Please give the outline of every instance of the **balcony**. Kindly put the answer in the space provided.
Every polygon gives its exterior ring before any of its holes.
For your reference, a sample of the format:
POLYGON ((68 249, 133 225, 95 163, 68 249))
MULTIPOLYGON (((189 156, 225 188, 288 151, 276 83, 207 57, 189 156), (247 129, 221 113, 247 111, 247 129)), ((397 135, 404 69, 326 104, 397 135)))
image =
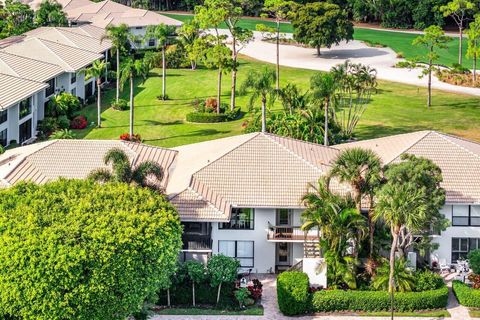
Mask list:
POLYGON ((208 235, 193 235, 185 234, 182 236, 182 240, 183 244, 182 247, 182 251, 197 252, 211 252, 212 248, 212 240, 210 236, 208 235))
POLYGON ((275 226, 269 225, 267 236, 267 241, 282 242, 294 242, 315 241, 319 240, 318 234, 316 230, 305 231, 301 230, 300 226, 275 226))

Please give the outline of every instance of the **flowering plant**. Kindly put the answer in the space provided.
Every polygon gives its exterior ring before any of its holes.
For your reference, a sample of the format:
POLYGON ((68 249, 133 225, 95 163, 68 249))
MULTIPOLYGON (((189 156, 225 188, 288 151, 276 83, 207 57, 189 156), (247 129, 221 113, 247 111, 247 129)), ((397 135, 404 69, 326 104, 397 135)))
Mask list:
POLYGON ((130 138, 130 134, 128 133, 124 133, 119 136, 120 140, 126 141, 137 142, 141 142, 141 136, 138 134, 133 134, 130 138))
POLYGON ((70 128, 73 129, 82 129, 86 128, 88 124, 87 120, 84 115, 80 115, 73 118, 70 123, 70 128))

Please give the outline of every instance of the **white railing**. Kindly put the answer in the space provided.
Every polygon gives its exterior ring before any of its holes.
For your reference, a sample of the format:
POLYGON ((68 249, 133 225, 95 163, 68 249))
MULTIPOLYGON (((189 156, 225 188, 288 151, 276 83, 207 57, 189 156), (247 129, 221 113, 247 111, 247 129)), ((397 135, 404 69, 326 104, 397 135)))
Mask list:
POLYGON ((317 241, 319 239, 317 230, 313 230, 305 231, 301 230, 300 226, 274 226, 269 224, 267 235, 267 240, 284 241, 288 242, 289 241, 306 241, 304 240, 317 241))

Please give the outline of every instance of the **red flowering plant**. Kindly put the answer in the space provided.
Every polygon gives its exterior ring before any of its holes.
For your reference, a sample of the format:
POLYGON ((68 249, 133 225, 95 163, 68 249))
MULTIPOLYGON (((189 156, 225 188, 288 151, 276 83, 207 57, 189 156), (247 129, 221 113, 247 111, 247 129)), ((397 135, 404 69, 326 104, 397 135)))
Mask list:
POLYGON ((73 129, 82 129, 86 128, 88 124, 87 120, 84 115, 80 115, 73 118, 70 123, 70 128, 73 129))
POLYGON ((263 285, 260 280, 256 279, 253 279, 252 281, 253 285, 249 285, 247 288, 249 291, 251 295, 251 296, 255 301, 256 302, 260 300, 262 296, 263 290, 263 285))
POLYGON ((128 133, 124 133, 119 136, 120 140, 126 141, 137 142, 141 142, 141 136, 138 134, 133 134, 130 138, 130 134, 128 133))
POLYGON ((480 289, 480 275, 476 274, 470 274, 468 277, 468 278, 472 283, 472 287, 475 289, 480 289))

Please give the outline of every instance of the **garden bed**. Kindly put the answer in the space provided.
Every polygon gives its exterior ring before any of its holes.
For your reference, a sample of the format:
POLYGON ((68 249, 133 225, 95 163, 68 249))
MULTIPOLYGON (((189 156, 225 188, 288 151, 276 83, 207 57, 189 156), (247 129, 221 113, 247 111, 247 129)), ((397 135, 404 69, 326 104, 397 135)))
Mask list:
POLYGON ((244 315, 261 316, 265 313, 263 307, 259 305, 255 305, 242 310, 216 309, 212 306, 200 306, 196 308, 188 307, 162 308, 164 309, 154 309, 154 313, 161 315, 220 315, 227 316, 244 315))
POLYGON ((452 284, 452 289, 460 304, 467 307, 480 308, 480 289, 474 289, 468 285, 460 281, 454 280, 452 284))
MULTIPOLYGON (((451 317, 450 313, 444 309, 439 310, 424 311, 406 312, 394 312, 394 316, 399 317, 417 317, 440 318, 446 318, 451 317)), ((375 311, 373 312, 341 312, 319 313, 315 313, 316 316, 340 316, 338 315, 345 316, 370 317, 387 317, 391 316, 391 312, 387 311, 375 311)))

